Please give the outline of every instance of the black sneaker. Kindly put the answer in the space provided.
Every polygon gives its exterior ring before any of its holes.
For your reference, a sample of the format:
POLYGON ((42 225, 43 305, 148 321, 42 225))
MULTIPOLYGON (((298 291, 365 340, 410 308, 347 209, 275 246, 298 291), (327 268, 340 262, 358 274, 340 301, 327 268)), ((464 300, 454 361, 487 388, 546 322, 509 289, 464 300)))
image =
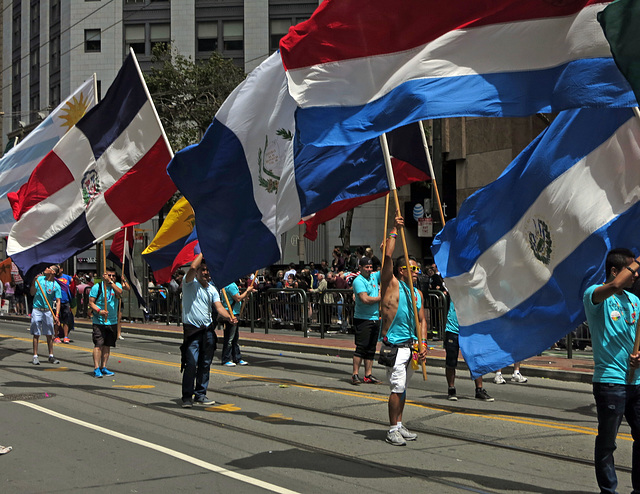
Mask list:
POLYGON ((458 399, 456 393, 456 388, 454 387, 449 387, 448 390, 448 400, 453 401, 457 401, 458 399))
POLYGON ((381 384, 381 381, 377 379, 372 375, 371 375, 363 377, 363 381, 364 383, 373 384, 381 384))
POLYGON ((358 374, 354 374, 353 376, 352 374, 351 383, 353 385, 358 385, 362 382, 359 377, 358 374))
POLYGON ((190 399, 183 399, 182 402, 182 408, 192 408, 193 406, 193 401, 190 399))
POLYGON ((475 398, 482 401, 489 402, 493 402, 494 398, 490 396, 484 388, 477 388, 476 391, 475 398))

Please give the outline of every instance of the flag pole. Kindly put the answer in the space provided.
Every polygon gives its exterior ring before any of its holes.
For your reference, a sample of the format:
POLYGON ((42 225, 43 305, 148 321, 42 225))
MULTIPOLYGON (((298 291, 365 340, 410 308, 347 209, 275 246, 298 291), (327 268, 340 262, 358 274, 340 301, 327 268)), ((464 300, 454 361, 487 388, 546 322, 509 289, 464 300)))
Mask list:
POLYGON ((443 227, 445 226, 445 221, 443 209, 436 180, 436 178, 430 153, 425 133, 424 125, 423 121, 419 121, 420 131, 421 136, 423 145, 425 152, 433 186, 435 190, 436 198, 439 209, 441 219, 443 227))
POLYGON ((223 288, 222 290, 223 296, 225 300, 228 310, 229 313, 231 318, 233 318, 233 310, 228 298, 227 293, 226 295, 226 290, 223 288))
POLYGON ((54 313, 47 297, 46 293, 43 289, 39 281, 36 276, 35 280, 38 287, 43 295, 43 296, 48 308, 52 314, 53 317, 56 318, 55 313, 54 313))
MULTIPOLYGON (((636 354, 640 349, 640 317, 639 317, 636 324, 636 331, 633 350, 632 354, 636 354)), ((627 384, 632 383, 635 373, 636 368, 629 368, 627 376, 627 384)), ((640 120, 640 109, 637 107, 632 107, 632 110, 635 116, 640 120)))
POLYGON ((141 70, 133 49, 130 46, 130 53, 132 57, 139 76, 142 82, 143 87, 155 117, 159 125, 163 138, 168 148, 170 154, 171 160, 175 156, 165 131, 160 119, 154 103, 149 91, 143 74, 141 70))
MULTIPOLYGON (((414 319, 416 327, 416 335, 418 339, 418 346, 420 353, 424 347, 423 340, 426 339, 426 335, 422 335, 419 319, 416 300, 413 294, 413 283, 411 271, 409 268, 409 257, 405 234, 405 229, 402 225, 400 229, 400 234, 403 246, 403 250, 405 261, 407 265, 406 274, 408 286, 411 292, 411 298, 413 309, 414 319)), ((396 211, 400 213, 400 206, 397 191, 386 134, 383 133, 380 137, 380 140, 390 189, 393 193, 395 203, 396 211)), ((427 381, 426 367, 425 362, 422 362, 422 367, 423 379, 427 381)))
POLYGON ((103 274, 102 279, 103 287, 104 305, 105 305, 104 309, 107 314, 105 316, 105 322, 107 321, 108 315, 108 306, 106 286, 106 282, 104 279, 104 273, 106 273, 106 249, 105 240, 102 240, 102 258, 103 274))
POLYGON ((386 256, 386 241, 385 243, 387 229, 388 225, 389 210, 390 200, 390 191, 385 197, 385 210, 384 227, 382 239, 382 255, 381 270, 386 256))

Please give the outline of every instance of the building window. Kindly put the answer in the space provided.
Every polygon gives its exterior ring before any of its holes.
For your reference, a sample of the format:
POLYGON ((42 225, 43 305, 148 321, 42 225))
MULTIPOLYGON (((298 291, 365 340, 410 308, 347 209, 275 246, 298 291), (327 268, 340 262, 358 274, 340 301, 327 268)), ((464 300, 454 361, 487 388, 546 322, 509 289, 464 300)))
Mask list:
POLYGON ((218 46, 218 22, 202 22, 197 24, 197 52, 209 52, 216 51, 218 46))
POLYGON ((85 29, 85 53, 94 52, 101 52, 101 29, 85 29))
POLYGON ((50 72, 54 72, 60 69, 60 36, 55 36, 50 39, 50 72))
POLYGON ((20 87, 20 80, 21 76, 20 65, 20 60, 16 60, 12 65, 12 80, 13 90, 15 91, 19 89, 20 87))
POLYGON ((21 45, 21 17, 19 14, 13 17, 12 34, 13 32, 13 49, 15 49, 21 45))
POLYGON ((39 2, 35 3, 32 3, 30 7, 30 37, 33 38, 38 36, 40 32, 40 3, 39 2))
POLYGON ((287 34, 289 29, 293 24, 291 19, 274 19, 270 21, 270 51, 276 51, 279 47, 279 42, 282 37, 287 34))
POLYGON ((58 0, 50 0, 50 24, 55 24, 55 23, 60 21, 60 1, 58 0))
POLYGON ((126 51, 128 55, 129 48, 133 48, 134 52, 139 55, 145 55, 145 24, 140 24, 138 25, 129 25, 125 26, 125 41, 126 51))
POLYGON ((51 107, 57 107, 60 103, 60 84, 58 83, 50 87, 49 103, 51 107))
POLYGON ((155 46, 162 43, 169 45, 171 38, 171 33, 170 24, 150 24, 150 47, 151 53, 155 46))
POLYGON ((243 38, 243 21, 225 21, 223 24, 223 47, 224 51, 240 51, 244 49, 243 38))

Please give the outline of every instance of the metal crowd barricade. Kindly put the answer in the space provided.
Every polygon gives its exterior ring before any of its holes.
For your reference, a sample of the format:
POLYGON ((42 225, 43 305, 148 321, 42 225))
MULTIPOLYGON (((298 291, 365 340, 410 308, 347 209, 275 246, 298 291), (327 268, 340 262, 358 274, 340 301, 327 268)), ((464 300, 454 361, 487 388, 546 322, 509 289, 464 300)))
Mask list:
POLYGON ((325 332, 335 329, 346 332, 348 328, 353 327, 353 318, 355 303, 352 289, 328 289, 319 297, 313 314, 318 323, 321 338, 324 338, 325 332))
POLYGON ((270 329, 292 327, 296 330, 302 330, 304 334, 304 338, 308 336, 308 301, 306 292, 301 289, 269 289, 264 292, 266 306, 265 321, 265 334, 268 334, 270 329))
POLYGON ((428 335, 430 340, 442 340, 444 336, 447 321, 448 303, 447 297, 443 292, 436 290, 429 290, 425 296, 425 317, 427 318, 428 330, 428 335))

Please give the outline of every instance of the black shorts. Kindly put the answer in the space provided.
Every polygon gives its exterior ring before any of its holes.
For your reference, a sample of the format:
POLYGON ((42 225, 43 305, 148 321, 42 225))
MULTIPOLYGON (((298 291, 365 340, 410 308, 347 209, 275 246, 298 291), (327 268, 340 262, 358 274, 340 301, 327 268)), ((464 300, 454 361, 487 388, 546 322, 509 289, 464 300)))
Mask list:
POLYGON ((74 329, 74 317, 70 307, 70 303, 61 303, 60 308, 60 315, 59 319, 61 324, 66 324, 70 330, 74 329))
POLYGON ((367 320, 354 318, 355 341, 356 349, 354 353, 355 356, 360 357, 366 360, 373 360, 375 357, 377 341, 379 336, 380 326, 379 320, 367 320))
POLYGON ((115 347, 117 338, 117 325, 105 325, 93 324, 93 332, 92 336, 93 342, 95 347, 100 347, 104 346, 111 347, 115 347))
POLYGON ((449 331, 445 331, 444 346, 446 353, 446 357, 445 364, 446 368, 451 368, 455 369, 457 367, 459 351, 459 335, 449 331))

